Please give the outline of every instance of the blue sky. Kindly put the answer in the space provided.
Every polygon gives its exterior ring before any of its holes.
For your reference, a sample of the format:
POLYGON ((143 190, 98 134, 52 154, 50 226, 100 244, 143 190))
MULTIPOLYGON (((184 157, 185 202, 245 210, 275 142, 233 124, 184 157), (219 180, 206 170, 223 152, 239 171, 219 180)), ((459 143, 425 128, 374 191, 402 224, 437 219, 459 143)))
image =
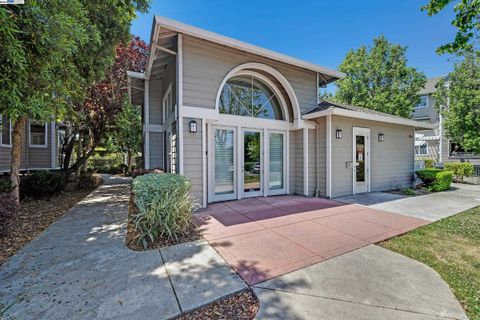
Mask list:
POLYGON ((451 57, 436 55, 435 48, 453 39, 456 30, 450 24, 454 14, 451 6, 436 16, 430 17, 419 9, 428 0, 328 0, 307 1, 235 0, 154 0, 149 14, 139 16, 132 24, 132 33, 138 35, 145 40, 149 39, 154 14, 161 15, 228 36, 331 68, 337 68, 349 49, 371 44, 373 38, 383 34, 392 42, 408 46, 407 55, 410 65, 425 73, 427 77, 431 77, 446 74, 451 71, 453 64, 451 57))

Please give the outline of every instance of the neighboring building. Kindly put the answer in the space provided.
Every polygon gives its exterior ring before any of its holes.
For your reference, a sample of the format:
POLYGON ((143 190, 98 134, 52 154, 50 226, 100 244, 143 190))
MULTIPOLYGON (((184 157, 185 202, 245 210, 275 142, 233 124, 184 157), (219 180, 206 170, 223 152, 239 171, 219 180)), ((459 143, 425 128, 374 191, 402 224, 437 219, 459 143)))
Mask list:
POLYGON ((480 165, 480 155, 476 155, 465 151, 454 141, 448 139, 442 126, 442 118, 435 106, 435 101, 434 94, 437 90, 437 87, 441 79, 446 79, 446 76, 442 76, 428 79, 424 88, 419 93, 421 98, 420 102, 415 108, 412 117, 413 120, 420 121, 435 125, 434 130, 429 130, 417 131, 415 145, 415 155, 416 159, 430 159, 437 162, 466 161, 472 162, 475 165, 480 165))
POLYGON ((129 93, 132 103, 143 106, 144 136, 143 158, 146 168, 156 168, 185 175, 192 180, 192 193, 205 208, 207 203, 258 196, 294 194, 332 198, 350 194, 391 189, 411 184, 413 180, 415 128, 432 129, 433 125, 352 106, 347 106, 319 100, 319 87, 343 77, 342 73, 165 18, 156 16, 154 20, 148 61, 145 73, 128 72, 129 93))
MULTIPOLYGON (((61 130, 58 130, 54 122, 40 122, 28 120, 22 136, 21 171, 59 169, 59 135, 61 135, 61 130)), ((0 115, 0 173, 6 173, 10 171, 12 143, 12 137, 13 125, 8 117, 0 115)))

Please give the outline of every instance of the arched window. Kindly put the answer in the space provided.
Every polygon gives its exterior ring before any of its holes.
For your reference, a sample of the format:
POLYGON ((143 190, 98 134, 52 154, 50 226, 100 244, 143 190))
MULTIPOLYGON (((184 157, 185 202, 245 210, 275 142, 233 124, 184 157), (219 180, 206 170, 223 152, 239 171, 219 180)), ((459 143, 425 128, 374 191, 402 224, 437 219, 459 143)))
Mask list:
POLYGON ((253 75, 239 75, 233 77, 228 80, 222 90, 220 98, 219 112, 225 114, 237 115, 269 119, 283 120, 285 119, 279 97, 264 81, 253 75))

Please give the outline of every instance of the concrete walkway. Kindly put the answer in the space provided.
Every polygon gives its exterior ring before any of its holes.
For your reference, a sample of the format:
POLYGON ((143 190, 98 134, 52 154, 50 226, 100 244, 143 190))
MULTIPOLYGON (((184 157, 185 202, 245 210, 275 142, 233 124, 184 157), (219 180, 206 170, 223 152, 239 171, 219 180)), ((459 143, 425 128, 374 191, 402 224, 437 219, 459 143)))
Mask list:
POLYGON ((434 270, 419 262, 374 245, 371 245, 338 257, 256 285, 254 290, 260 301, 260 309, 256 319, 310 319, 341 320, 347 319, 364 320, 426 320, 467 319, 466 315, 446 284, 434 270))
POLYGON ((460 184, 452 184, 452 190, 420 196, 408 197, 386 193, 378 192, 348 196, 334 199, 341 202, 360 204, 376 209, 401 214, 431 221, 436 221, 480 205, 480 186, 476 185, 460 184))
POLYGON ((124 243, 126 231, 127 211, 130 188, 128 179, 105 177, 106 183, 74 207, 61 219, 55 223, 0 267, 0 307, 9 307, 4 317, 9 319, 167 319, 231 293, 244 289, 246 285, 229 267, 210 245, 204 241, 184 244, 159 250, 136 252, 127 248, 124 243))

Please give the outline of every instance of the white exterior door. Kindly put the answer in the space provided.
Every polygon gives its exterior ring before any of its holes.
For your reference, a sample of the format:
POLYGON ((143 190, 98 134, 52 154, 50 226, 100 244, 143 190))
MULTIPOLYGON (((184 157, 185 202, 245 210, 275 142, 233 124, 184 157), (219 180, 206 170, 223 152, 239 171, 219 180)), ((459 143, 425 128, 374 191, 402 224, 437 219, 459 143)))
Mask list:
POLYGON ((370 191, 370 129, 368 128, 353 127, 353 193, 365 193, 370 191))

